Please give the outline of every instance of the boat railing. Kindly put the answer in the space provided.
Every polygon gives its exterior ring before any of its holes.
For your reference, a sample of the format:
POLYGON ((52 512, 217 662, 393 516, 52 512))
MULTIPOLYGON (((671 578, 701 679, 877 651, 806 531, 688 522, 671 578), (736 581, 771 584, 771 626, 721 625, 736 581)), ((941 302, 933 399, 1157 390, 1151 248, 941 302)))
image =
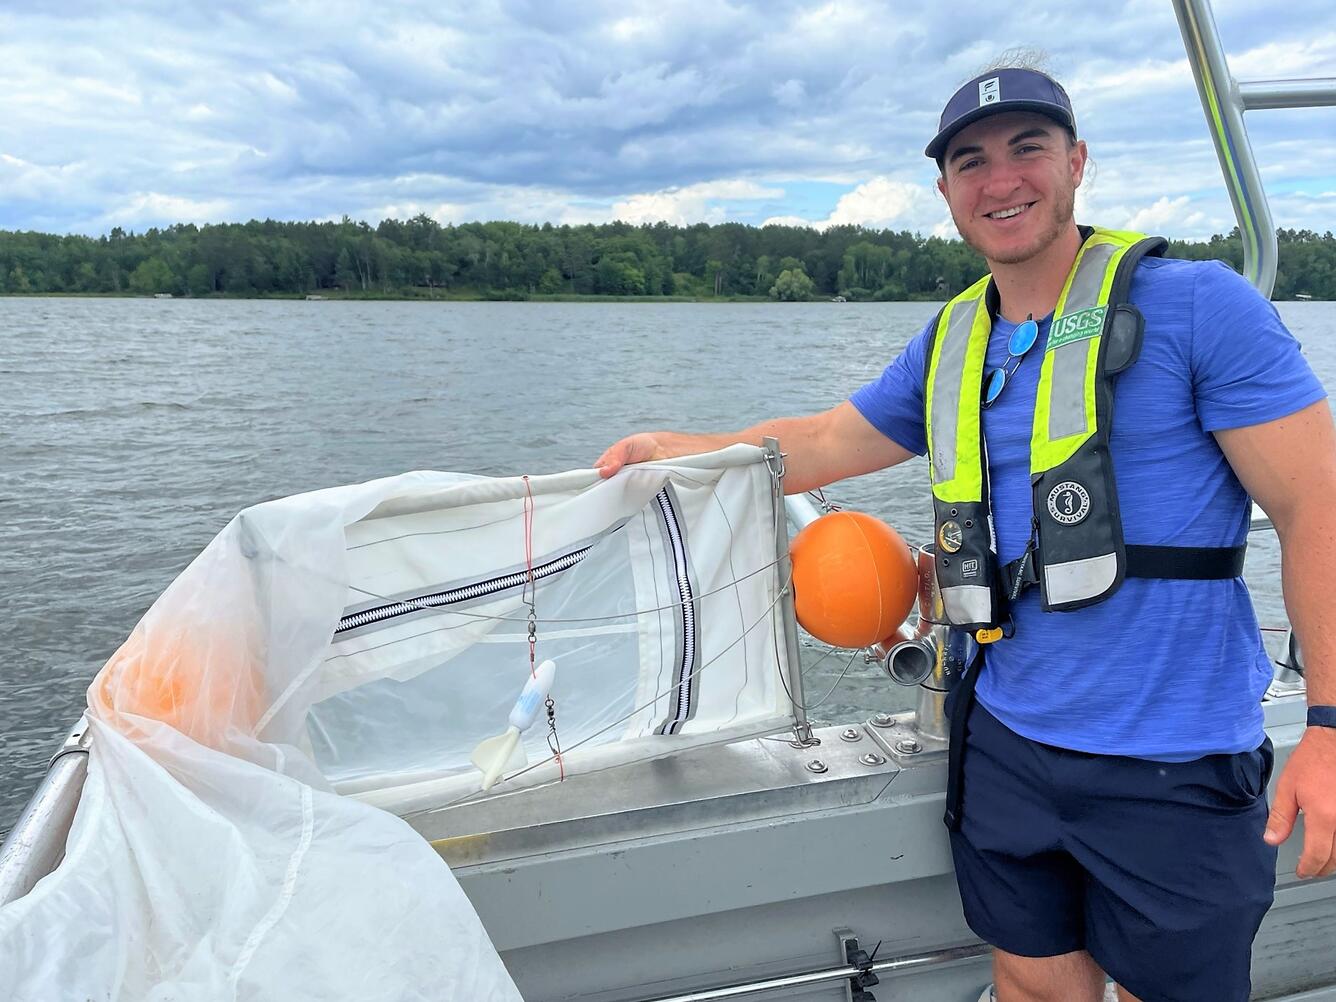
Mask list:
POLYGON ((1276 229, 1244 123, 1244 111, 1336 106, 1336 78, 1286 79, 1238 82, 1231 73, 1208 0, 1172 0, 1207 122, 1243 240, 1244 274, 1268 299, 1275 286, 1278 258, 1276 229))

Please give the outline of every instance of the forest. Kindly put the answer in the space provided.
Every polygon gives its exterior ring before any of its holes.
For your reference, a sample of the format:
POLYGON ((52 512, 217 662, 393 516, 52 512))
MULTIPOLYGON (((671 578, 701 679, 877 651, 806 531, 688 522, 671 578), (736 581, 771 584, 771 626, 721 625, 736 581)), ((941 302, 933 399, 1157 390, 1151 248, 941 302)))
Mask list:
MULTIPOLYGON (((752 226, 735 223, 689 225, 612 223, 580 226, 486 222, 443 225, 425 214, 406 220, 315 222, 262 221, 209 225, 180 224, 136 233, 117 228, 100 237, 0 231, 0 294, 166 295, 199 297, 338 296, 365 298, 511 299, 583 297, 729 299, 943 300, 964 289, 985 271, 983 260, 963 242, 899 231, 854 227, 752 226)), ((1282 228, 1275 299, 1336 299, 1336 236, 1282 228)), ((1171 256, 1223 260, 1239 270, 1243 262, 1238 230, 1200 242, 1171 241, 1171 256)))

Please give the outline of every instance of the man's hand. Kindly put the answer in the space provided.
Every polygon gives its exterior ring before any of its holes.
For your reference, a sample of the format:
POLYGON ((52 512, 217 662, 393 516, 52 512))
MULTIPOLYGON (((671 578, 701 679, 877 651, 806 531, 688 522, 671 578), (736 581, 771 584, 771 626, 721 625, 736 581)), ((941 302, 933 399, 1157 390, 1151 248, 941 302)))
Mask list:
POLYGON ((671 458, 670 454, 659 441, 654 433, 638 433, 622 439, 611 446, 595 461, 594 466, 605 480, 617 473, 624 465, 671 458))
POLYGON ((1268 819, 1264 839, 1269 845, 1279 845, 1291 835, 1299 809, 1304 812, 1305 822, 1304 845, 1295 874, 1301 878, 1324 877, 1336 873, 1336 762, 1336 728, 1309 727, 1293 752, 1277 783, 1275 801, 1268 819))

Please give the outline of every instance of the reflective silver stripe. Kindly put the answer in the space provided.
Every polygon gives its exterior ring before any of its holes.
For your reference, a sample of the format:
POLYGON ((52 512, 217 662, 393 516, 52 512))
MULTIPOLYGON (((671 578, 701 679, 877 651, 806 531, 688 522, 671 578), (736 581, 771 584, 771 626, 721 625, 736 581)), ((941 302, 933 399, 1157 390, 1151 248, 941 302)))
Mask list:
POLYGON ((1056 348, 1053 353, 1048 432, 1050 441, 1088 432, 1085 398, 1085 382, 1089 352, 1098 345, 1095 340, 1087 338, 1056 348))
MULTIPOLYGON (((1075 435, 1083 435, 1089 432, 1086 409, 1086 375, 1090 352, 1096 345, 1095 339, 1087 338, 1058 347, 1052 351, 1052 374, 1049 403, 1049 440, 1053 441, 1075 435)), ((1101 243, 1086 248, 1072 281, 1060 316, 1065 316, 1099 305, 1100 292, 1110 260, 1119 249, 1118 245, 1101 243)))
POLYGON ((1117 251, 1121 249, 1118 244, 1100 243, 1086 248, 1077 272, 1072 279, 1063 311, 1064 315, 1098 305, 1100 292, 1109 263, 1117 251))
POLYGON ((1117 554, 1110 553, 1094 557, 1044 566, 1046 600, 1053 606, 1092 598, 1103 594, 1113 585, 1117 575, 1117 554))
POLYGON ((993 618, 992 591, 986 586, 969 585, 941 588, 941 595, 947 621, 953 624, 990 623, 993 618))
POLYGON ((983 308, 984 296, 972 301, 957 302, 951 307, 934 374, 931 420, 932 436, 931 449, 933 482, 941 483, 953 480, 956 474, 958 420, 963 374, 970 336, 977 310, 983 308))

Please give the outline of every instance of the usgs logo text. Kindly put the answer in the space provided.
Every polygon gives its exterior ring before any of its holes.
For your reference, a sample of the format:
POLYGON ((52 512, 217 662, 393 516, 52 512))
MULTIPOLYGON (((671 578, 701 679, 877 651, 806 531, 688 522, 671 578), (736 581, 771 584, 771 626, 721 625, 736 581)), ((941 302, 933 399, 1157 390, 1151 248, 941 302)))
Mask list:
POLYGON ((1049 349, 1074 341, 1099 335, 1103 329, 1107 307, 1099 306, 1079 311, 1059 318, 1054 321, 1049 341, 1049 349))

